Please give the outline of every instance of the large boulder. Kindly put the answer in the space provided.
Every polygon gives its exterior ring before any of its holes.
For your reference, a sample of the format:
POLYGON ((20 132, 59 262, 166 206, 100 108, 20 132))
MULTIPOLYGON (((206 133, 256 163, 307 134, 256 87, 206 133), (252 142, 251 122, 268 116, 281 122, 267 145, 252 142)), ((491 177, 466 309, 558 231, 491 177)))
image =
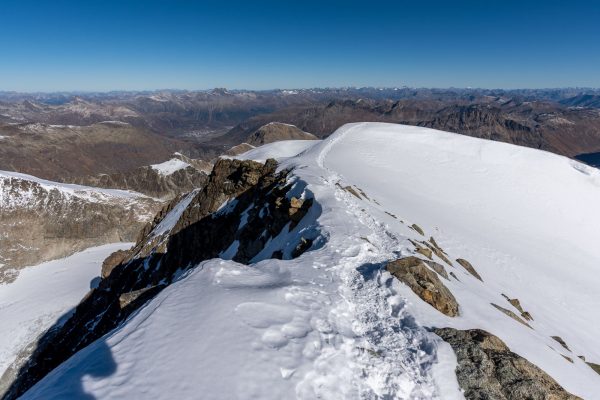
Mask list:
POLYGON ((440 280, 435 272, 428 268, 424 261, 416 257, 412 256, 392 261, 387 264, 386 268, 392 275, 405 284, 423 300, 445 315, 453 317, 459 314, 459 307, 457 301, 449 290, 440 280))
POLYGON ((524 358, 511 351, 501 339, 485 331, 477 329, 467 330, 459 330, 451 328, 435 329, 435 333, 451 345, 456 355, 458 364, 456 371, 458 382, 464 393, 466 399, 481 400, 487 399, 510 400, 555 400, 580 399, 566 391, 553 379, 542 370, 524 358))

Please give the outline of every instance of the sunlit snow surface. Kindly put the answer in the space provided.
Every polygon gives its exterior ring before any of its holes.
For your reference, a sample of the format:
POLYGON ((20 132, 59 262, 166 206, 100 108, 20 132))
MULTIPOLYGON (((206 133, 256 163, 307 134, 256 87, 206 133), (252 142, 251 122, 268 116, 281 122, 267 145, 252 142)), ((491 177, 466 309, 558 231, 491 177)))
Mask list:
POLYGON ((240 155, 234 158, 245 160, 265 161, 269 158, 276 158, 281 159, 293 157, 305 150, 319 144, 322 141, 312 140, 289 140, 285 141, 280 141, 271 143, 258 147, 240 155))
POLYGON ((15 281, 7 284, 0 284, 0 376, 14 359, 18 352, 56 322, 64 314, 71 310, 89 290, 94 279, 99 277, 103 260, 114 251, 130 247, 132 243, 115 243, 87 249, 68 257, 44 263, 23 269, 15 281))
MULTIPOLYGON (((314 143, 299 156, 285 159, 281 168, 295 166, 294 177, 305 182, 323 211, 318 220, 327 245, 291 261, 267 260, 248 266, 222 260, 206 261, 161 293, 121 327, 77 354, 29 391, 24 399, 70 398, 88 393, 98 399, 151 398, 255 399, 462 398, 454 376, 455 359, 449 346, 423 327, 484 328, 504 340, 511 349, 542 368, 569 391, 586 399, 600 394, 600 378, 576 356, 583 355, 590 361, 600 363, 600 207, 600 172, 563 157, 535 150, 416 127, 368 123, 346 125, 326 140, 314 143), (461 316, 453 318, 443 316, 380 268, 385 261, 413 253, 408 239, 425 239, 407 226, 416 223, 454 259, 461 257, 470 261, 484 279, 482 283, 458 267, 445 266, 461 280, 443 281, 459 300, 461 316), (497 311, 490 303, 511 308, 501 293, 517 299, 533 315, 532 330, 497 311), (359 199, 341 188, 351 184, 369 197, 359 199), (562 337, 573 352, 568 352, 551 338, 554 334, 562 337), (561 354, 574 359, 572 365, 561 354)), ((283 153, 288 158, 293 151, 282 143, 251 158, 263 159, 283 153)))

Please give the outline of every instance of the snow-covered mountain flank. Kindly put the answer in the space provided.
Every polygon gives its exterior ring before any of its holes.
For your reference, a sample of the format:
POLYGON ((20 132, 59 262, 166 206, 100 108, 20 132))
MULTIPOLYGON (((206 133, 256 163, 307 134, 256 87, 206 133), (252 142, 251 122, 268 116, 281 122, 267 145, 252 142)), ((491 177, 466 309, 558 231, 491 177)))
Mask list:
POLYGON ((47 181, 30 175, 0 170, 0 284, 16 279, 19 268, 33 265, 40 262, 64 257, 89 247, 121 241, 134 241, 139 231, 161 207, 161 202, 136 192, 106 189, 47 181))
POLYGON ((131 249, 113 253, 102 266, 102 279, 70 314, 32 344, 32 356, 13 363, 0 380, 3 399, 129 398, 278 399, 597 399, 600 392, 600 245, 600 170, 552 153, 423 128, 379 123, 346 124, 327 139, 270 143, 237 157, 218 160, 205 186, 173 200, 144 231, 131 249))
POLYGON ((59 319, 64 319, 81 298, 98 281, 103 260, 114 251, 130 247, 132 243, 115 243, 86 249, 71 256, 27 268, 20 273, 13 282, 0 285, 0 342, 0 374, 2 374, 17 357, 26 358, 34 348, 22 349, 27 345, 33 342, 59 319))

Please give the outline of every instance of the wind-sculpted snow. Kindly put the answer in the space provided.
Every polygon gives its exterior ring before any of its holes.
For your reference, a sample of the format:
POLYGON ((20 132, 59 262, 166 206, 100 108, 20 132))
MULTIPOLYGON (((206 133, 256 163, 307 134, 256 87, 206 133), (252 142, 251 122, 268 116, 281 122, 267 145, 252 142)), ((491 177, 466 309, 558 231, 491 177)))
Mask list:
MULTIPOLYGON (((294 233, 285 230, 264 243, 265 248, 244 265, 231 260, 213 259, 201 262, 157 295, 125 323, 72 357, 32 388, 23 399, 53 399, 86 395, 101 399, 138 397, 148 393, 156 399, 186 398, 229 399, 456 399, 463 398, 456 376, 457 360, 450 345, 432 332, 433 328, 482 329, 499 337, 508 348, 545 371, 568 392, 592 400, 600 391, 600 377, 580 357, 599 364, 600 310, 600 247, 596 243, 600 235, 600 172, 549 153, 421 128, 385 124, 365 123, 344 126, 326 140, 298 149, 293 142, 255 149, 241 158, 280 158, 279 169, 293 169, 287 179, 294 184, 287 196, 308 191, 321 212, 308 212, 294 233), (440 280, 458 302, 458 315, 445 316, 385 270, 389 261, 410 256, 443 266, 440 280), (306 227, 326 240, 294 259, 287 250, 280 259, 269 259, 283 243, 297 239, 306 227), (509 315, 527 319, 527 327, 509 315), (570 351, 551 336, 560 336, 570 351)), ((247 225, 249 208, 228 202, 218 211, 224 215, 240 209, 238 229, 247 225)), ((233 245, 219 254, 226 259, 239 250, 233 245)))

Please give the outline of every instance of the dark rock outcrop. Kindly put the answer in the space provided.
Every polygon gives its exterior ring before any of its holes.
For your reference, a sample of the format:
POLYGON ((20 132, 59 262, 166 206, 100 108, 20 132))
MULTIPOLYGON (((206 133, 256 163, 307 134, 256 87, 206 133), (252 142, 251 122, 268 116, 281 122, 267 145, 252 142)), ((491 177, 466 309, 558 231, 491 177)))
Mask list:
POLYGON ((424 232, 421 227, 420 227, 416 224, 412 224, 410 227, 421 235, 424 236, 424 232))
POLYGON ((424 262, 439 275, 443 277, 448 280, 449 280, 448 275, 443 265, 440 264, 436 262, 432 261, 425 260, 424 262))
POLYGON ((586 362, 588 366, 593 369, 596 373, 600 375, 600 364, 590 363, 592 362, 586 362))
POLYGON ((497 337, 485 331, 476 329, 470 330, 458 330, 451 328, 434 329, 436 334, 451 345, 457 357, 458 365, 456 371, 459 385, 463 390, 467 400, 485 400, 489 399, 508 400, 574 400, 579 398, 567 392, 551 377, 538 367, 509 349, 504 342, 497 337))
POLYGON ((510 298, 504 294, 502 294, 506 299, 514 308, 518 310, 524 320, 531 321, 533 320, 533 318, 529 312, 524 310, 518 298, 510 298))
POLYGON ((423 260, 416 257, 408 257, 388 262, 386 268, 392 275, 405 284, 423 300, 445 315, 452 317, 458 315, 459 311, 458 303, 452 294, 440 280, 435 272, 429 269, 423 260))
POLYGON ((493 303, 491 303, 492 306, 509 317, 522 324, 530 328, 531 328, 531 326, 516 314, 510 310, 493 303))
POLYGON ((184 200, 177 200, 163 210, 162 215, 146 228, 135 247, 127 252, 113 255, 107 261, 103 277, 97 288, 91 290, 76 308, 74 313, 64 324, 51 329, 38 341, 36 349, 24 365, 12 365, 0 380, 0 392, 8 387, 2 399, 16 398, 73 354, 116 327, 141 306, 173 281, 181 272, 194 267, 201 261, 218 257, 236 243, 235 254, 229 254, 237 262, 248 263, 256 257, 265 258, 273 257, 287 259, 297 257, 315 245, 317 230, 303 230, 303 237, 293 232, 281 247, 265 248, 271 239, 294 229, 310 211, 314 222, 319 212, 307 190, 303 192, 302 199, 289 194, 293 184, 295 194, 300 182, 288 180, 288 171, 276 173, 277 162, 269 160, 264 164, 251 161, 218 160, 205 186, 184 200), (162 222, 178 216, 169 228, 157 230, 162 222), (188 205, 180 211, 181 204, 188 205))
POLYGON ((551 336, 551 338, 558 342, 563 348, 569 351, 571 351, 565 341, 559 336, 551 336))
POLYGON ((481 277, 475 269, 471 263, 464 259, 458 258, 460 259, 456 259, 457 262, 474 277, 481 281, 483 281, 481 277))

